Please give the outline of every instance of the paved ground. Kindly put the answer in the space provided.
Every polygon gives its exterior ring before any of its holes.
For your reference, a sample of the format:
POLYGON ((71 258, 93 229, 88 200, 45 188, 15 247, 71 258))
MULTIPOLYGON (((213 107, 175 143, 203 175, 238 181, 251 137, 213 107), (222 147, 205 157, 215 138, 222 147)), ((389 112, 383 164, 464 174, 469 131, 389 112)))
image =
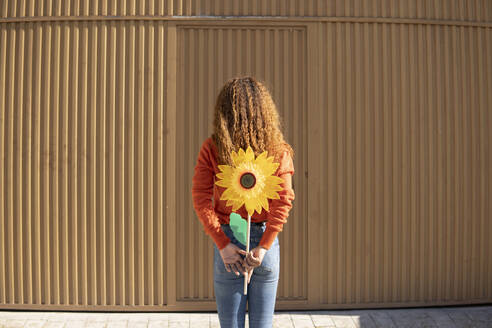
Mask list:
MULTIPOLYGON (((465 307, 447 307, 381 310, 308 311, 290 312, 275 312, 274 327, 289 328, 324 327, 476 327, 492 327, 492 306, 467 306, 465 307)), ((154 327, 189 327, 193 328, 212 327, 221 327, 216 313, 92 313, 70 312, 38 312, 0 311, 0 327, 54 327, 58 328, 65 327, 154 327)))

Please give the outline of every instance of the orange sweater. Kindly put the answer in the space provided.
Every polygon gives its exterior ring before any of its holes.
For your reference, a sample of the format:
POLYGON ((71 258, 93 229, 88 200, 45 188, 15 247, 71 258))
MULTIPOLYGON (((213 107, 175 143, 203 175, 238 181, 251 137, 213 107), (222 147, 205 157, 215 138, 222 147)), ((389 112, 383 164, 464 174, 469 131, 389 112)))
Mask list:
MULTIPOLYGON (((223 249, 230 241, 221 228, 220 224, 229 224, 229 216, 233 207, 226 207, 226 200, 220 200, 221 193, 226 189, 215 184, 216 179, 215 174, 219 173, 217 159, 217 149, 212 138, 210 137, 204 141, 200 150, 192 181, 192 192, 193 204, 198 217, 203 226, 205 232, 209 234, 219 249, 223 249)), ((285 180, 282 184, 283 190, 278 192, 281 199, 269 199, 269 211, 262 210, 260 214, 255 212, 250 220, 253 222, 267 221, 265 230, 260 241, 259 245, 267 249, 269 249, 278 233, 282 230, 283 224, 287 222, 287 218, 295 196, 291 183, 291 177, 294 173, 294 168, 292 158, 288 152, 284 152, 280 160, 280 164, 275 174, 285 180)), ((236 213, 247 219, 247 213, 243 205, 236 213)))

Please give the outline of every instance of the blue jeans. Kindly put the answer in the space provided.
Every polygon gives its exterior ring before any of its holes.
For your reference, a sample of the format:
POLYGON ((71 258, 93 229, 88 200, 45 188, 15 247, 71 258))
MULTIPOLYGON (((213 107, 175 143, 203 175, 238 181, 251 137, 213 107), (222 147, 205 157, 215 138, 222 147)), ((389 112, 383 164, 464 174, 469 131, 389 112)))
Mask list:
MULTIPOLYGON (((255 268, 248 287, 247 295, 244 295, 244 276, 242 273, 238 276, 233 272, 228 272, 225 268, 222 258, 216 245, 214 243, 214 288, 219 319, 221 328, 241 328, 245 327, 246 302, 248 303, 249 327, 259 328, 272 327, 279 276, 280 261, 279 242, 277 237, 270 248, 266 253, 260 266, 255 268)), ((258 225, 251 222, 250 239, 250 250, 257 247, 264 232, 266 227, 265 223, 258 225)), ((241 244, 233 235, 233 233, 229 225, 223 224, 222 229, 231 240, 231 242, 240 248, 246 251, 246 246, 241 244)))

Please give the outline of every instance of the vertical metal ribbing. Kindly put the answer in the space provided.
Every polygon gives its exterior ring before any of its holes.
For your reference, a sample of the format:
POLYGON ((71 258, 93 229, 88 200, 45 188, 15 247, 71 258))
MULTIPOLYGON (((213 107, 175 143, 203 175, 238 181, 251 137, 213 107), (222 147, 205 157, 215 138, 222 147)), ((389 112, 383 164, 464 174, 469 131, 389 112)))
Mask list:
POLYGON ((109 15, 121 16, 126 15, 174 15, 178 16, 205 15, 219 16, 226 15, 286 16, 329 16, 348 17, 360 14, 360 7, 365 9, 365 17, 395 17, 452 20, 490 21, 491 17, 490 2, 486 0, 470 1, 451 1, 443 0, 428 2, 405 2, 388 0, 371 2, 359 0, 349 2, 337 0, 330 1, 320 0, 300 2, 296 1, 277 1, 265 2, 254 0, 231 4, 229 0, 216 0, 212 2, 204 0, 168 0, 164 1, 152 0, 137 1, 133 0, 123 1, 108 0, 76 1, 71 2, 59 1, 46 3, 32 0, 27 1, 3 1, 0 7, 0 17, 46 16, 109 15))
MULTIPOLYGON (((67 46, 70 56, 67 64, 69 65, 69 75, 67 83, 69 85, 70 95, 68 101, 69 114, 67 114, 68 122, 68 155, 68 174, 69 178, 68 187, 68 208, 67 219, 68 223, 67 232, 68 236, 79 236, 80 230, 79 222, 81 218, 78 206, 80 193, 80 177, 78 173, 80 165, 79 148, 79 122, 80 104, 79 94, 77 91, 80 84, 79 79, 80 72, 78 63, 81 57, 80 52, 80 25, 69 30, 70 47, 67 46)), ((67 302, 70 304, 79 304, 80 301, 81 289, 79 285, 81 279, 81 275, 79 262, 80 256, 79 238, 71 238, 68 241, 68 264, 69 268, 68 273, 69 277, 67 288, 68 298, 67 302)))
POLYGON ((88 167, 87 163, 88 157, 87 131, 88 121, 87 115, 88 97, 88 88, 89 84, 88 77, 88 63, 89 51, 88 47, 89 29, 89 23, 81 23, 80 47, 79 51, 80 55, 80 75, 78 80, 80 91, 80 104, 77 108, 78 120, 77 130, 78 150, 81 155, 80 160, 77 167, 78 171, 78 185, 80 194, 78 215, 80 219, 77 226, 80 236, 80 244, 78 245, 80 250, 80 259, 77 264, 80 266, 79 293, 78 303, 85 306, 89 305, 89 283, 88 260, 88 234, 87 227, 88 213, 87 204, 88 198, 87 191, 88 185, 87 181, 88 167))
POLYGON ((125 161, 126 157, 127 142, 125 137, 126 133, 127 115, 127 108, 126 96, 128 92, 127 84, 127 53, 119 49, 126 49, 127 45, 126 41, 127 27, 126 23, 118 27, 116 31, 116 48, 115 53, 120 54, 114 58, 116 70, 115 75, 115 87, 117 91, 115 95, 115 137, 116 141, 115 156, 115 203, 119 205, 115 209, 115 221, 114 225, 115 233, 115 265, 114 263, 115 274, 118 273, 115 282, 115 302, 126 302, 128 290, 127 284, 128 278, 126 267, 127 260, 126 251, 126 246, 127 240, 125 233, 127 226, 127 215, 125 193, 127 189, 127 178, 126 174, 127 166, 125 161))
POLYGON ((98 35, 97 46, 98 50, 97 75, 95 78, 99 87, 96 94, 97 98, 96 103, 97 113, 95 116, 96 120, 94 123, 97 136, 97 144, 95 151, 97 162, 96 168, 97 180, 95 188, 96 201, 95 205, 97 218, 96 228, 97 232, 96 237, 97 253, 96 258, 98 268, 97 271, 97 277, 99 294, 97 300, 97 304, 108 304, 108 286, 107 273, 108 267, 107 248, 107 229, 109 201, 107 190, 110 173, 108 168, 111 156, 113 152, 112 145, 107 142, 108 138, 107 133, 110 128, 110 121, 108 121, 107 94, 107 69, 109 64, 107 60, 108 34, 108 23, 98 26, 98 35))
MULTIPOLYGON (((107 225, 107 238, 105 242, 107 246, 107 251, 104 258, 107 268, 103 278, 106 280, 107 286, 106 304, 113 305, 117 305, 117 283, 119 279, 118 270, 116 266, 117 260, 117 222, 121 221, 117 215, 117 191, 116 186, 117 172, 118 144, 118 140, 116 136, 117 120, 117 110, 116 106, 117 89, 116 80, 117 60, 110 60, 107 64, 107 92, 105 104, 107 111, 106 121, 107 129, 106 134, 109 151, 107 165, 107 184, 105 188, 107 193, 106 210, 108 217, 106 221, 107 225)), ((107 38, 107 56, 110 58, 116 58, 117 44, 117 31, 116 24, 113 22, 108 25, 107 38)), ((114 5, 111 10, 115 10, 114 5)))
MULTIPOLYGON (((6 225, 6 202, 5 187, 4 189, 6 179, 5 172, 5 168, 7 167, 6 156, 6 119, 6 88, 2 87, 0 90, 0 186, 2 186, 0 189, 0 244, 0 302, 6 303, 7 298, 6 287, 6 271, 7 267, 6 258, 6 251, 5 247, 6 243, 6 233, 5 229, 6 225)), ((0 24, 0 85, 5 86, 7 61, 7 29, 4 24, 0 24)))
POLYGON ((135 75, 135 110, 134 114, 135 120, 135 152, 134 156, 135 166, 134 170, 135 188, 134 201, 135 199, 135 262, 134 266, 135 276, 135 304, 139 305, 143 305, 144 290, 144 282, 142 273, 144 268, 144 254, 143 235, 143 224, 142 220, 143 216, 143 152, 144 148, 143 139, 143 117, 144 113, 143 98, 143 90, 144 86, 143 80, 144 68, 143 27, 141 21, 135 24, 136 35, 135 46, 135 66, 136 70, 135 75))
POLYGON ((59 124, 60 128, 59 147, 60 151, 59 158, 60 168, 59 172, 60 178, 59 184, 60 216, 59 236, 60 242, 60 304, 70 304, 69 270, 70 266, 69 259, 69 231, 68 227, 69 217, 69 204, 68 199, 69 197, 68 184, 71 179, 69 175, 69 168, 68 155, 70 151, 69 146, 69 119, 70 113, 68 105, 68 100, 70 92, 69 85, 69 73, 70 35, 70 28, 67 23, 62 23, 60 27, 60 109, 59 124))
POLYGON ((126 149, 125 153, 127 166, 125 179, 126 183, 125 187, 126 203, 125 217, 127 221, 127 227, 125 235, 127 239, 125 247, 126 251, 127 263, 126 269, 128 273, 127 286, 126 304, 136 305, 135 297, 135 251, 136 247, 134 234, 135 226, 135 207, 134 203, 135 189, 135 165, 134 161, 135 157, 135 101, 134 97, 135 87, 135 55, 136 51, 135 46, 135 39, 136 33, 135 22, 128 22, 128 56, 126 64, 128 68, 127 83, 127 111, 125 129, 126 149))

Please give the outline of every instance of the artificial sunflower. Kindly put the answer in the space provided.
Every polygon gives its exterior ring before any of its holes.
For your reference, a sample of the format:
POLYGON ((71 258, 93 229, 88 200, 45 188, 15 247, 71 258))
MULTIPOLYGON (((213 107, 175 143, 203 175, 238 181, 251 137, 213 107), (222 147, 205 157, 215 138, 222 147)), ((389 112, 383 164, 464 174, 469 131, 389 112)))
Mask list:
POLYGON ((280 164, 274 162, 274 157, 269 157, 266 150, 256 158, 252 149, 248 146, 247 150, 239 149, 238 153, 232 152, 231 156, 233 165, 218 165, 221 172, 217 174, 218 181, 214 182, 219 186, 226 188, 221 196, 220 200, 227 200, 226 206, 231 206, 234 212, 244 205, 250 217, 254 212, 261 213, 262 209, 269 210, 268 199, 280 199, 278 192, 282 190, 280 184, 284 181, 279 177, 273 175, 280 164))

